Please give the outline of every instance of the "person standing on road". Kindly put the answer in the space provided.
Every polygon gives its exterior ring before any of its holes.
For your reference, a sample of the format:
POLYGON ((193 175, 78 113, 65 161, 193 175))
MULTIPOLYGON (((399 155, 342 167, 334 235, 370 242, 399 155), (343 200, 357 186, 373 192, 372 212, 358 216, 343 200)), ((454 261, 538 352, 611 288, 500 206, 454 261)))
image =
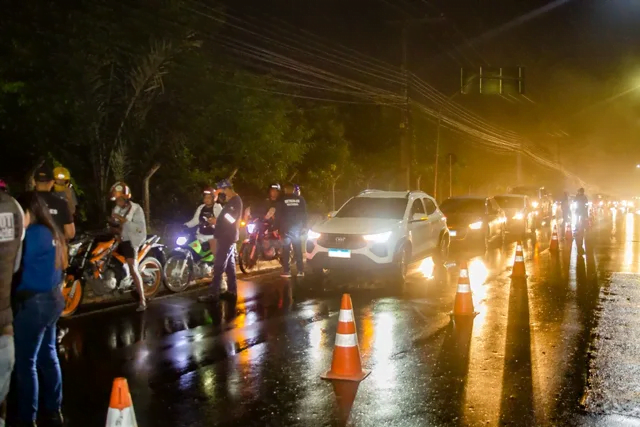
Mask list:
POLYGON ((119 234, 120 242, 118 247, 118 251, 125 259, 129 268, 129 271, 134 281, 137 292, 139 296, 139 305, 136 311, 143 311, 147 308, 142 279, 138 269, 138 250, 146 238, 146 222, 144 212, 141 206, 131 201, 131 191, 127 184, 123 182, 118 182, 111 187, 110 195, 112 199, 116 204, 113 209, 110 221, 119 234))
POLYGON ((580 188, 577 193, 575 197, 576 207, 576 215, 578 216, 577 225, 577 230, 576 243, 578 250, 579 255, 584 253, 583 243, 584 245, 585 235, 589 218, 588 215, 589 212, 588 201, 584 188, 580 188))
POLYGON ((53 171, 55 182, 53 188, 54 193, 58 195, 62 198, 67 201, 71 215, 75 218, 78 203, 76 194, 71 183, 71 178, 69 170, 63 167, 56 167, 53 171))
POLYGON ((290 266, 290 252, 292 246, 297 267, 296 274, 300 277, 304 277, 304 269, 302 249, 302 234, 307 225, 307 218, 306 203, 303 197, 294 193, 295 189, 291 183, 285 186, 285 195, 281 199, 276 209, 277 213, 276 218, 276 227, 280 235, 283 242, 282 259, 283 272, 281 277, 291 277, 290 266))
POLYGON ((51 191, 54 185, 54 176, 51 168, 47 165, 43 165, 35 171, 34 180, 35 178, 35 188, 38 194, 45 203, 54 222, 67 240, 71 240, 75 235, 75 227, 73 217, 70 210, 67 201, 51 191))
POLYGON ((68 263, 66 241, 56 226, 48 211, 47 205, 38 193, 28 192, 20 200, 25 216, 26 229, 20 277, 13 296, 15 341, 15 383, 17 391, 16 420, 19 426, 33 426, 40 406, 42 417, 51 426, 63 426, 63 420, 61 412, 62 394, 62 376, 56 346, 56 324, 64 308, 64 300, 60 287, 60 278, 68 263))
POLYGON ((15 358, 13 327, 13 315, 11 305, 12 276, 18 269, 21 258, 21 246, 25 231, 24 222, 24 213, 17 201, 4 192, 0 192, 0 403, 2 407, 0 414, 0 427, 4 427, 6 417, 4 403, 8 395, 15 358))
POLYGON ((237 283, 235 259, 236 250, 235 245, 239 238, 239 225, 242 218, 243 208, 243 204, 239 195, 235 192, 231 183, 229 180, 223 180, 217 184, 217 188, 225 194, 226 198, 226 202, 218 218, 214 220, 215 228, 216 250, 214 264, 214 272, 209 294, 198 298, 199 302, 209 302, 217 300, 219 297, 223 274, 226 274, 227 280, 227 289, 226 293, 231 300, 235 302, 237 299, 237 283))

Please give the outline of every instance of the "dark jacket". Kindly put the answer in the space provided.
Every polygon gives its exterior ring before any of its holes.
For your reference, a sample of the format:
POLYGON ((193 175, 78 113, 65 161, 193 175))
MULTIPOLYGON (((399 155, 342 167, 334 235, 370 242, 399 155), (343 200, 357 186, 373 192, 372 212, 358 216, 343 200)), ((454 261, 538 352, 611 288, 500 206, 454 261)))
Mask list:
POLYGON ((0 193, 0 329, 11 324, 13 320, 11 305, 12 278, 21 256, 20 255, 21 245, 24 233, 23 212, 17 201, 10 196, 4 193, 0 193))
POLYGON ((286 233, 290 231, 299 231, 305 228, 307 224, 307 218, 306 203, 303 197, 292 194, 286 194, 280 199, 276 209, 276 228, 281 233, 286 233))
POLYGON ((228 200, 224 206, 217 219, 215 229, 215 239, 225 243, 231 243, 236 242, 239 238, 239 227, 243 212, 243 204, 240 196, 236 195, 228 200))

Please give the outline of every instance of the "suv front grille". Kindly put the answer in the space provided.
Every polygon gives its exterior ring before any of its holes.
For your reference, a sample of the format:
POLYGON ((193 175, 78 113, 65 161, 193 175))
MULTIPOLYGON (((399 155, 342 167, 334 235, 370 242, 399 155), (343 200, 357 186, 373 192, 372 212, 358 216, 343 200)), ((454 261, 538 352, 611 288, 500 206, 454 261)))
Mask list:
POLYGON ((323 234, 318 240, 318 244, 323 247, 327 248, 340 249, 358 249, 362 248, 366 246, 366 242, 361 235, 337 234, 323 234))

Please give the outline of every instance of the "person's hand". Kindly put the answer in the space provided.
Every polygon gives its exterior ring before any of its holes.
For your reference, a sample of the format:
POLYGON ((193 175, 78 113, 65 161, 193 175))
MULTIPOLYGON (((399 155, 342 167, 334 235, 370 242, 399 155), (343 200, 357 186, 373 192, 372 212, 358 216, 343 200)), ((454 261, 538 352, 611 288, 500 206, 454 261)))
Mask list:
POLYGON ((215 225, 217 220, 216 219, 215 217, 211 217, 207 219, 207 222, 212 225, 215 225))
POLYGON ((275 237, 279 239, 280 237, 278 230, 274 230, 273 233, 275 237))

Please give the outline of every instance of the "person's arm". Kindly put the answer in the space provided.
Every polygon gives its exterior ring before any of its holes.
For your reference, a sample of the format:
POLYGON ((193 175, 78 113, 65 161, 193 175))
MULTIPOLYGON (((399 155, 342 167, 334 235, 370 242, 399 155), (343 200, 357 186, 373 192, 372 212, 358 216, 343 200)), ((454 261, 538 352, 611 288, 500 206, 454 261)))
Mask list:
POLYGON ((223 208, 221 204, 217 203, 215 203, 213 209, 213 213, 215 218, 218 218, 223 208))
POLYGON ((224 209, 221 213, 222 218, 221 219, 231 225, 236 224, 239 220, 242 214, 242 206, 235 201, 232 203, 228 203, 227 205, 230 209, 224 209))
POLYGON ((76 232, 72 214, 69 208, 69 204, 65 201, 62 201, 65 203, 60 203, 61 214, 64 221, 64 237, 68 240, 72 240, 76 232))
POLYGON ((204 206, 202 203, 196 210, 194 215, 192 219, 184 224, 186 227, 191 228, 195 227, 199 225, 200 218, 199 217, 204 206))
POLYGON ((146 234, 147 231, 146 222, 144 211, 140 205, 135 209, 131 209, 127 215, 127 219, 135 226, 140 229, 140 232, 144 232, 146 234))

